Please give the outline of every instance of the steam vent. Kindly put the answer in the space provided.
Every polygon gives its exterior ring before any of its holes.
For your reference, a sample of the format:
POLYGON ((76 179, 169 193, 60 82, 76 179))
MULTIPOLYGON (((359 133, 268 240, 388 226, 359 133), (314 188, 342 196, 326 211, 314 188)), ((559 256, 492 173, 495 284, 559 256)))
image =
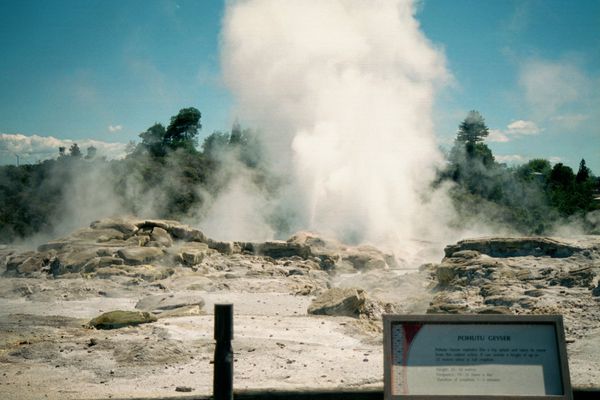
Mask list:
POLYGON ((95 221, 65 237, 44 243, 34 251, 5 246, 1 248, 0 311, 0 384, 6 398, 39 397, 57 398, 168 397, 189 389, 198 395, 209 395, 212 389, 213 323, 212 311, 216 302, 235 304, 235 389, 376 389, 382 387, 382 313, 465 313, 562 314, 565 319, 571 377, 575 388, 589 388, 600 382, 600 317, 598 275, 600 267, 600 237, 588 237, 579 241, 554 238, 493 238, 462 241, 446 247, 446 254, 439 264, 424 264, 417 270, 400 269, 392 256, 369 246, 352 247, 302 231, 285 241, 257 243, 213 241, 200 231, 175 221, 120 218, 95 221))

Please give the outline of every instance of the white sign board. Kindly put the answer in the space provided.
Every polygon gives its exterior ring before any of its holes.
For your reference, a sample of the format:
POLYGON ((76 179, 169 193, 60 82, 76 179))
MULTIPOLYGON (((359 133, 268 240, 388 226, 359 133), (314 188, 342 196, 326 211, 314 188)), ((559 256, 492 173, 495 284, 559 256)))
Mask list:
POLYGON ((386 398, 410 398, 414 396, 481 396, 485 397, 526 396, 542 398, 546 396, 570 396, 570 389, 566 390, 569 378, 564 376, 566 370, 566 356, 559 344, 563 334, 557 335, 557 321, 555 317, 549 318, 532 317, 506 316, 432 316, 418 318, 386 316, 384 351, 386 374, 386 398))

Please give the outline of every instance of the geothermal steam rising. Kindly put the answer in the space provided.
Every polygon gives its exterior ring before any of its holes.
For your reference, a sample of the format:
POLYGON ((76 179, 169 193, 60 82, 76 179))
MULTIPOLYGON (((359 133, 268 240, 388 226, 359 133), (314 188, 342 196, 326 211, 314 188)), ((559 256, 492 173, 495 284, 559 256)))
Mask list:
POLYGON ((222 58, 225 80, 236 97, 239 117, 260 129, 277 171, 289 171, 292 184, 280 200, 296 217, 292 229, 308 229, 356 242, 370 242, 397 249, 409 238, 427 237, 443 225, 446 219, 440 212, 448 209, 444 197, 429 195, 429 202, 425 200, 436 164, 441 160, 434 138, 431 117, 435 89, 448 78, 444 56, 432 46, 419 29, 412 1, 388 0, 252 0, 229 3, 224 20, 222 58))

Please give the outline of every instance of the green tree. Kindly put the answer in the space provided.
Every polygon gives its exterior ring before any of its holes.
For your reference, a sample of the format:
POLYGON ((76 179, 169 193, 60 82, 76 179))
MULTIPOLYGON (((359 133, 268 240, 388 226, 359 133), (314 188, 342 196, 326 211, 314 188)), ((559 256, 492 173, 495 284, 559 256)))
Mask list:
POLYGON ((166 130, 163 125, 159 123, 156 123, 138 136, 142 139, 140 145, 141 151, 148 153, 153 156, 164 156, 165 152, 164 139, 166 130))
POLYGON ((449 157, 450 164, 444 175, 457 182, 461 182, 471 187, 481 186, 487 184, 483 181, 490 170, 497 166, 493 155, 490 149, 483 141, 488 134, 488 130, 483 118, 479 112, 473 110, 469 112, 466 118, 460 123, 454 145, 450 152, 449 157))
POLYGON ((194 152, 196 151, 197 139, 198 132, 201 128, 201 122, 200 124, 201 115, 200 111, 193 107, 181 109, 177 115, 172 117, 170 123, 165 132, 163 142, 167 148, 174 149, 182 148, 194 152))
POLYGON ((489 130, 482 115, 477 111, 471 110, 460 124, 457 136, 457 140, 460 142, 472 145, 483 142, 483 140, 489 135, 489 130))
POLYGON ((77 143, 74 143, 74 144, 70 146, 69 151, 70 156, 74 158, 80 158, 82 157, 82 153, 77 143))
POLYGON ((545 159, 532 159, 525 164, 520 166, 516 169, 515 173, 519 178, 523 180, 530 181, 535 179, 539 183, 544 183, 547 179, 552 169, 551 163, 545 159))
POLYGON ((544 159, 531 159, 526 165, 534 172, 541 173, 545 175, 549 174, 552 168, 551 164, 548 160, 544 159))
POLYGON ((215 160, 219 159, 227 149, 228 145, 230 141, 230 135, 219 131, 215 131, 210 135, 205 138, 203 142, 202 147, 204 155, 208 157, 208 159, 215 160))
POLYGON ((557 163, 553 168, 550 174, 548 182, 548 191, 551 204, 564 216, 568 216, 574 214, 578 208, 577 204, 579 201, 575 183, 575 175, 571 168, 561 163, 557 163))
POLYGON ((567 188, 571 187, 574 181, 575 176, 571 168, 561 163, 557 163, 553 168, 550 174, 549 181, 550 184, 556 187, 567 188))
POLYGON ((578 171, 575 179, 577 183, 583 183, 587 181, 590 177, 590 170, 586 165, 585 159, 582 159, 579 166, 579 170, 578 171))

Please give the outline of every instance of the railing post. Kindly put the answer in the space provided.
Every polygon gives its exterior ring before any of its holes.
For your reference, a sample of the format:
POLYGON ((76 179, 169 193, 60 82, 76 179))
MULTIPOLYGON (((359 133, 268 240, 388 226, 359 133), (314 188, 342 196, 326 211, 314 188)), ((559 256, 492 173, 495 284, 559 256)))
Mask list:
POLYGON ((233 400, 233 352, 231 342, 233 338, 233 304, 215 304, 214 311, 215 320, 214 323, 214 336, 216 343, 214 358, 213 395, 215 400, 233 400))

